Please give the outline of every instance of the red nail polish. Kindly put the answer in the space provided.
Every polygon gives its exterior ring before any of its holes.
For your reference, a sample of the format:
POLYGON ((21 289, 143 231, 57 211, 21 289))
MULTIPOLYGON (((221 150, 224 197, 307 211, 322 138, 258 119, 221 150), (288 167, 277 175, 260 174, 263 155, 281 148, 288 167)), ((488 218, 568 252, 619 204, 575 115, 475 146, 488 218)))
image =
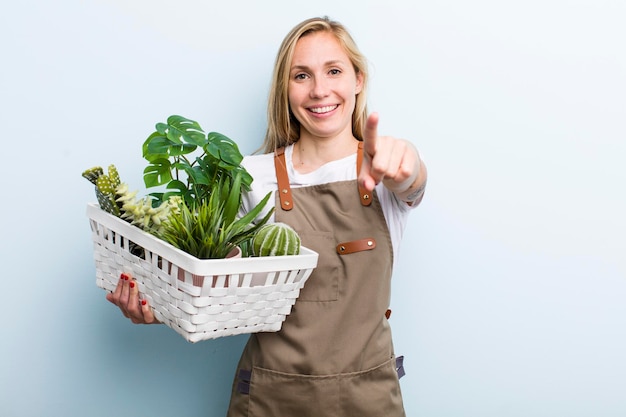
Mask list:
POLYGON ((124 280, 128 280, 128 275, 126 273, 122 273, 120 276, 120 279, 124 280))
POLYGON ((145 300, 141 300, 141 305, 146 305, 147 303, 147 301, 145 300))
POLYGON ((130 282, 130 288, 134 288, 135 287, 135 283, 134 282, 130 282))

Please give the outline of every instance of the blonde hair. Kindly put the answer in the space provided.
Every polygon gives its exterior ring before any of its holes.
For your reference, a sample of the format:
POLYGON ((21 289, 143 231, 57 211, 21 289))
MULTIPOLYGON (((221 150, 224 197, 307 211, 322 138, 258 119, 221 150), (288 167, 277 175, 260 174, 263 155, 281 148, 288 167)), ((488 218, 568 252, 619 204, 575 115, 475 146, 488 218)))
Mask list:
POLYGON ((368 75, 366 58, 360 51, 346 28, 341 24, 326 17, 307 19, 293 28, 284 39, 281 45, 276 58, 268 100, 267 119, 268 126, 262 150, 267 153, 273 152, 278 148, 294 143, 299 139, 300 131, 300 124, 290 110, 288 92, 290 68, 296 44, 299 39, 309 34, 317 32, 327 32, 333 34, 345 50, 357 75, 362 75, 362 88, 356 99, 355 109, 352 116, 352 126, 353 134, 358 140, 362 140, 364 125, 367 118, 367 83, 368 75))

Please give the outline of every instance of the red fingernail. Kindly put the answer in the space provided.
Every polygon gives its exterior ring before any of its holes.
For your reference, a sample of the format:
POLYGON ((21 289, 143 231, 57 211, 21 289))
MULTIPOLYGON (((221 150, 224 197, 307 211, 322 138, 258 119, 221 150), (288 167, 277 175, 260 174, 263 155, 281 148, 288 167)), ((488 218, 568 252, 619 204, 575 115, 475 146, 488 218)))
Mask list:
POLYGON ((120 278, 124 280, 128 280, 129 278, 129 277, 126 273, 122 273, 120 277, 120 278))
POLYGON ((146 305, 147 303, 147 301, 145 300, 141 300, 141 305, 146 305))
POLYGON ((130 282, 130 288, 134 288, 135 287, 135 283, 134 282, 130 282))

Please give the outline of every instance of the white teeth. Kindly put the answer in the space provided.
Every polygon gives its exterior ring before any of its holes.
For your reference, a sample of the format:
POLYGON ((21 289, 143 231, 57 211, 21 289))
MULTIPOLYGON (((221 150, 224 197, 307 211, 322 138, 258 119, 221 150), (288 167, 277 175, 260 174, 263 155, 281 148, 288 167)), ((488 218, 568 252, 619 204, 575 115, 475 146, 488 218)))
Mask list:
POLYGON ((324 113, 329 112, 337 108, 337 104, 332 106, 318 107, 314 108, 310 108, 311 111, 315 113, 321 114, 324 113))

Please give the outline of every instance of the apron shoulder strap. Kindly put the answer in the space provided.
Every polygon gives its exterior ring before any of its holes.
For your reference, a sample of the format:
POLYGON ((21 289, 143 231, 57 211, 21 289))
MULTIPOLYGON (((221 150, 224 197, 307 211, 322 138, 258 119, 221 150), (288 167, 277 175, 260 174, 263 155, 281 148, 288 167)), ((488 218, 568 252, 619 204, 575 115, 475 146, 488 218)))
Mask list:
POLYGON ((293 209, 293 201, 286 164, 284 152, 285 151, 284 147, 276 149, 274 156, 274 162, 276 175, 278 186, 278 190, 281 208, 286 211, 293 209))
MULTIPOLYGON (((372 201, 372 197, 371 192, 367 191, 366 189, 359 184, 358 188, 361 204, 364 206, 369 206, 372 201)), ((357 158, 357 177, 361 170, 362 163, 363 159, 363 143, 361 140, 358 145, 357 158)))

